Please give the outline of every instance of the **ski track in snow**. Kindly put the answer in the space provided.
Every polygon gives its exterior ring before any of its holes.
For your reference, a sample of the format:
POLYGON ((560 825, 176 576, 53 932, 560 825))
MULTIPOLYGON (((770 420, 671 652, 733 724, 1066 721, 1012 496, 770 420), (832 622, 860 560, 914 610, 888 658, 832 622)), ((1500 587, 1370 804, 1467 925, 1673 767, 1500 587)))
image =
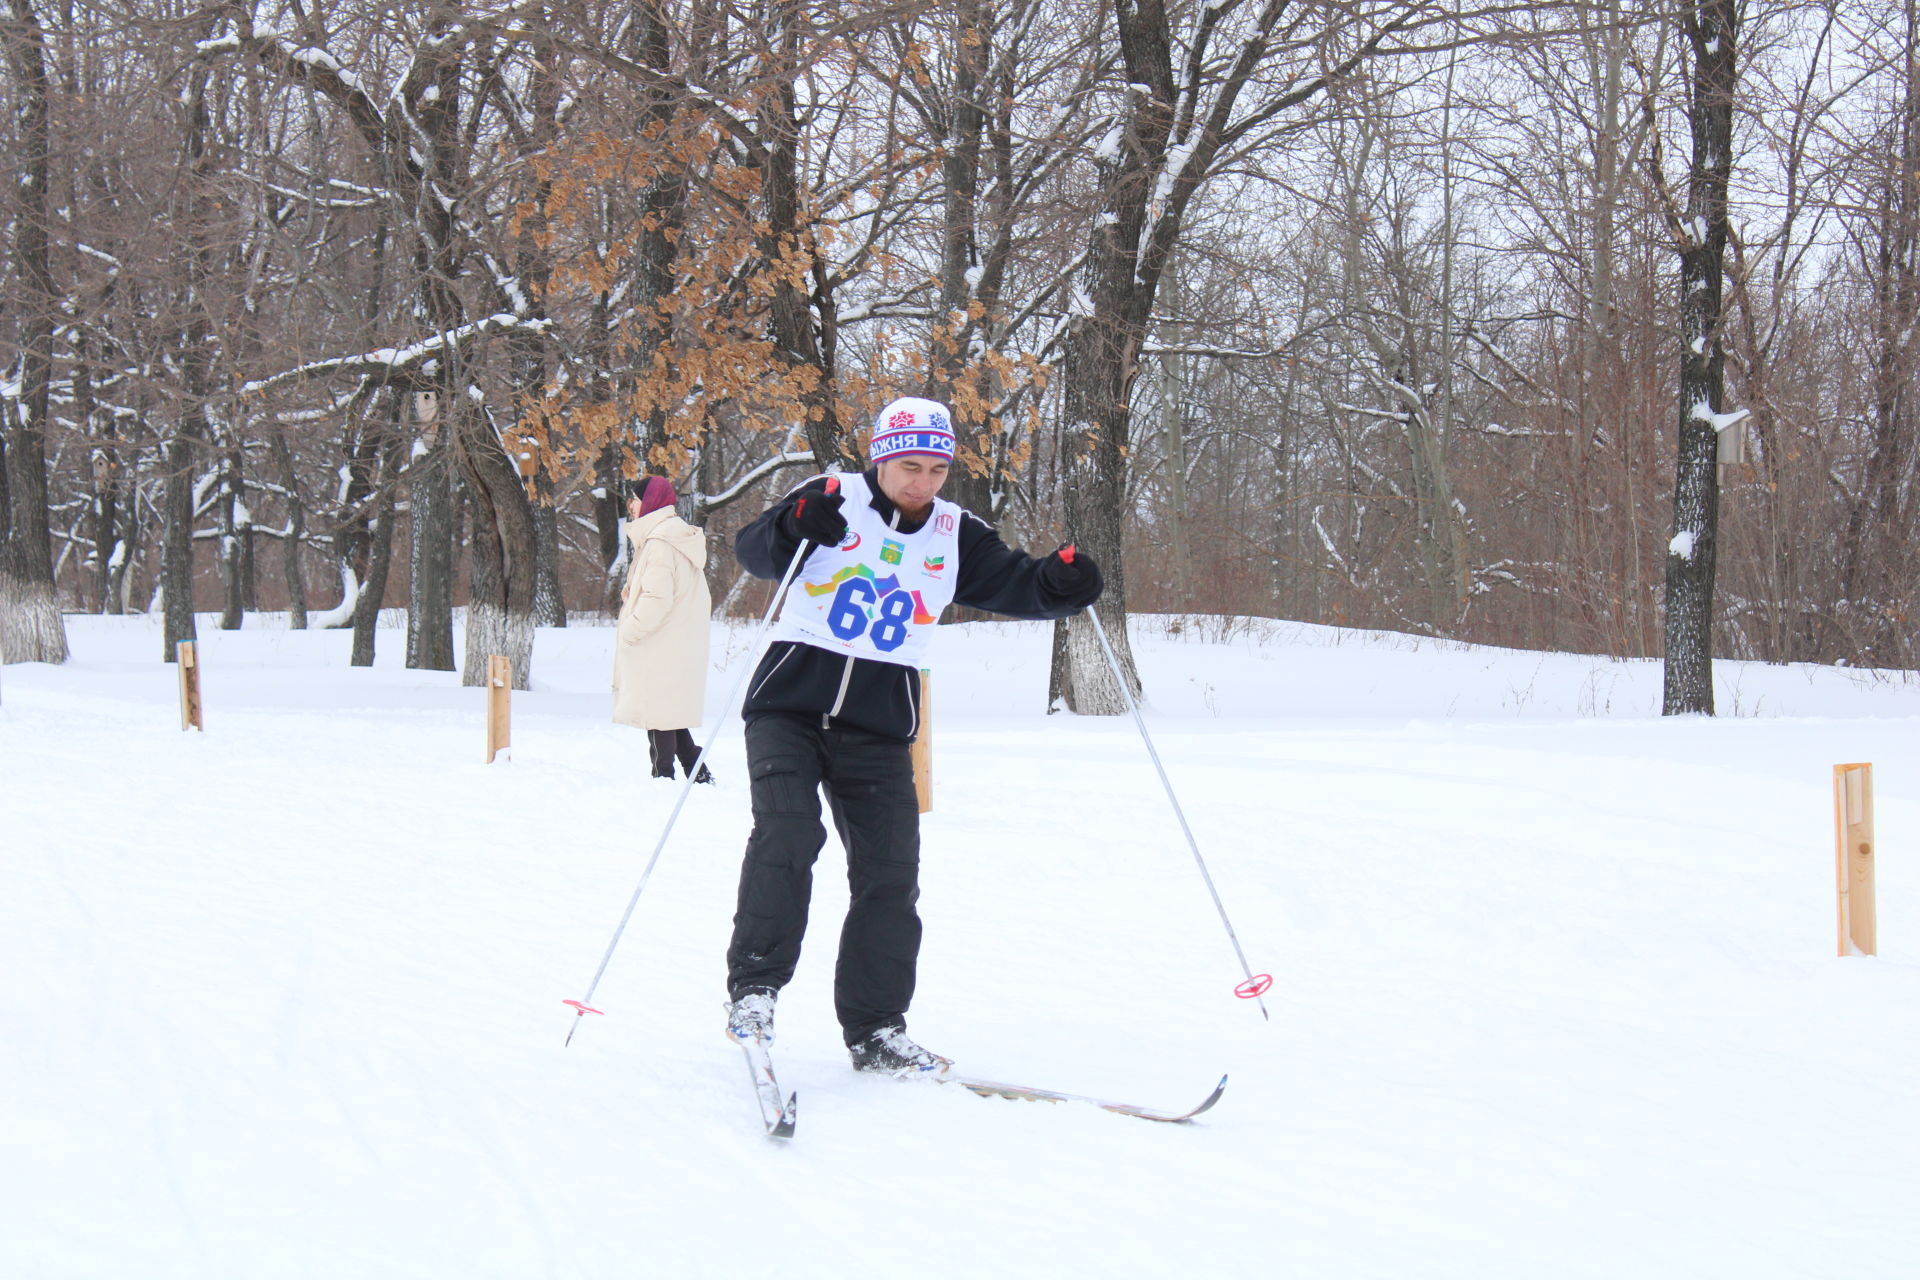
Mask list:
MULTIPOLYGON (((1920 1103, 1911 1084, 1920 1052, 1920 682, 1859 672, 1719 664, 1721 719, 1661 720, 1658 664, 1503 651, 1281 624, 1183 628, 1136 619, 1154 736, 1251 964, 1274 973, 1270 1024, 1231 994, 1239 968, 1131 721, 1043 715, 1047 628, 988 624, 942 634, 933 693, 936 807, 923 824, 923 957, 912 1030, 971 1074, 1166 1107, 1192 1105, 1227 1070, 1221 1104, 1190 1127, 854 1076, 831 1018, 831 955, 846 888, 832 837, 815 872, 814 934, 780 1009, 780 1080, 802 1100, 797 1138, 771 1143, 722 1025, 722 958, 748 816, 738 724, 714 728, 716 788, 697 788, 570 1049, 561 1042, 676 793, 647 777, 644 735, 608 723, 609 628, 541 631, 531 692, 514 695, 514 762, 482 765, 483 692, 398 665, 404 636, 382 631, 376 668, 348 667, 349 633, 201 629, 207 733, 182 735, 154 621, 69 618, 73 662, 0 671, 0 1276, 39 1280, 836 1275, 898 1265, 923 1276, 1684 1277, 1913 1277, 1920 1252, 1920 1103), (1876 763, 1881 957, 1835 958, 1830 767, 1854 759, 1876 763)), ((739 633, 716 645, 715 705, 746 648, 739 633)))

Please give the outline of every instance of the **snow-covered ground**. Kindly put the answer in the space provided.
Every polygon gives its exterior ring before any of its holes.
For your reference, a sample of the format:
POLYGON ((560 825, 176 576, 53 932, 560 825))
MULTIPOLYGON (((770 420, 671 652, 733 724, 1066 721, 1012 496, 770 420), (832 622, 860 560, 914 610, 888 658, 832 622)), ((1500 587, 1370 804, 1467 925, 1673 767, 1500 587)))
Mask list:
MULTIPOLYGON (((717 730, 716 788, 697 788, 571 1048, 561 1042, 676 793, 647 777, 643 735, 607 722, 608 629, 542 632, 531 693, 515 695, 512 763, 483 765, 483 692, 399 666, 403 635, 385 631, 377 668, 349 668, 347 634, 201 628, 207 732, 182 735, 155 622, 70 618, 73 662, 0 672, 0 1276, 47 1280, 833 1276, 1368 1277, 1915 1277, 1920 1267, 1920 683, 1847 671, 1720 664, 1720 719, 1661 720, 1658 665, 1491 650, 1280 624, 1135 620, 1156 740, 1253 967, 1274 973, 1270 1023, 1231 993, 1240 970, 1131 721, 1044 716, 1046 628, 978 625, 944 633, 934 697, 937 810, 925 820, 923 966, 912 1031, 974 1073, 1166 1106, 1191 1105, 1229 1071, 1225 1100, 1191 1127, 854 1076, 830 1016, 831 946, 844 894, 834 842, 822 859, 810 950, 780 1009, 780 1070, 800 1098, 799 1136, 785 1146, 764 1137, 739 1054, 721 1040, 722 957, 748 817, 737 723, 717 730), (1876 764, 1881 957, 1835 957, 1831 765, 1876 764)), ((734 633, 709 693, 717 713, 748 640, 734 633)))

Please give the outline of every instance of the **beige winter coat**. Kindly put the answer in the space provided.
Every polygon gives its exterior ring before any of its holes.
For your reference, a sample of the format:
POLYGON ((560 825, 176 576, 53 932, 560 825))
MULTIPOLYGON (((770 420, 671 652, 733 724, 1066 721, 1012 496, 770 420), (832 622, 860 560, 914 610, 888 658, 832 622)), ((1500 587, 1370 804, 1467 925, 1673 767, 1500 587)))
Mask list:
POLYGON ((633 549, 617 626, 613 678, 613 721, 647 729, 697 728, 702 723, 709 640, 710 596, 704 574, 706 547, 703 532, 681 520, 668 506, 625 525, 633 549))

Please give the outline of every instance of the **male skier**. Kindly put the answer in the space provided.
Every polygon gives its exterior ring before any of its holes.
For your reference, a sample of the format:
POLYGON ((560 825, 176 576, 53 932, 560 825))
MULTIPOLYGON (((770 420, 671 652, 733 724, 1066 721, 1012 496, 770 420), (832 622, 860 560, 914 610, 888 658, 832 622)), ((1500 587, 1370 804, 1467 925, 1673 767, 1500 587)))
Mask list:
POLYGON ((1103 586, 1098 568, 1085 553, 1032 557, 1005 545, 988 522, 937 496, 953 465, 954 435, 948 408, 931 400, 904 397, 886 406, 875 423, 867 472, 816 477, 792 490, 737 535, 735 549, 742 566, 760 578, 780 579, 803 541, 810 549, 790 588, 772 644, 753 676, 743 710, 754 825, 745 853, 728 962, 729 1035, 738 1041, 771 1042, 775 998, 794 973, 807 923, 812 868, 825 839, 818 796, 822 786, 847 858, 851 900, 841 934, 835 981, 836 1010, 855 1069, 901 1076, 942 1075, 952 1063, 908 1038, 904 1016, 913 994, 922 926, 916 911, 920 824, 909 748, 919 729, 920 678, 936 619, 950 602, 1023 619, 1051 619, 1073 614, 1097 601, 1103 586))

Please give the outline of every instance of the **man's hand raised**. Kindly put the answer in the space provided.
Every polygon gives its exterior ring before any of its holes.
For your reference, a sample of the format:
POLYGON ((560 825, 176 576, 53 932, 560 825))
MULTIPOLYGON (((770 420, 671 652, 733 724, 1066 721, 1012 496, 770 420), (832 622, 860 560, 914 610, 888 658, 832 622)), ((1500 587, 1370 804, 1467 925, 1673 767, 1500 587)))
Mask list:
POLYGON ((841 510, 845 499, 836 481, 829 480, 826 493, 810 493, 800 498, 787 516, 792 532, 817 546, 836 547, 846 536, 848 524, 841 510))
POLYGON ((1097 600, 1103 589, 1103 578, 1093 558, 1070 544, 1042 559, 1038 574, 1042 586, 1051 594, 1076 607, 1085 607, 1097 600))

